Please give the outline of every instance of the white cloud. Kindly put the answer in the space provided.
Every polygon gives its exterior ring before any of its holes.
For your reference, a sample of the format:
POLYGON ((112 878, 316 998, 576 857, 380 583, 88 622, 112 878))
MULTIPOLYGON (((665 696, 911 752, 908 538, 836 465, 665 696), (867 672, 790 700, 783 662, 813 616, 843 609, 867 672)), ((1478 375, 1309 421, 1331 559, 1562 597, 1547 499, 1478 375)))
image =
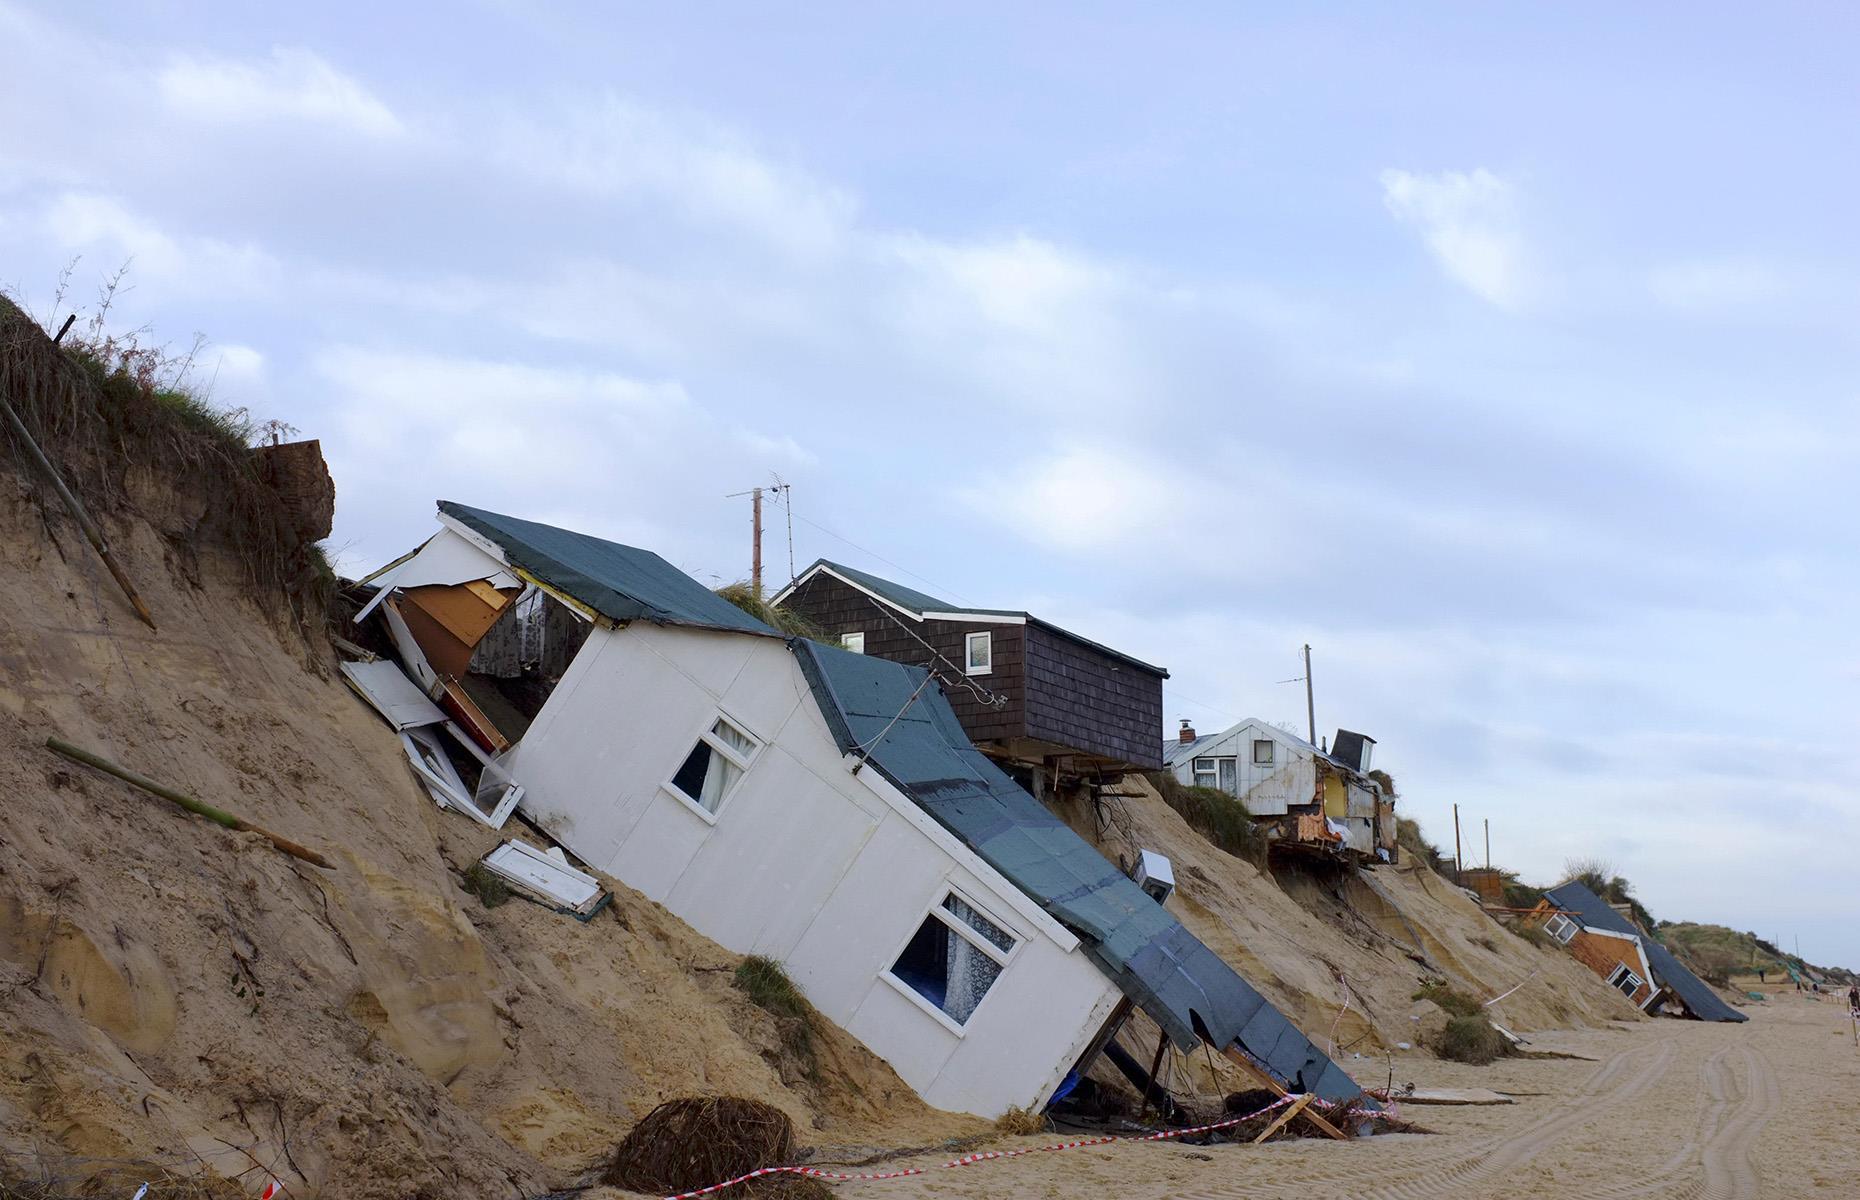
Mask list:
POLYGON ((1445 274, 1488 302, 1504 309, 1518 309, 1528 302, 1535 289, 1529 272, 1524 242, 1517 228, 1513 186, 1483 167, 1469 172, 1449 171, 1428 175, 1397 169, 1384 170, 1380 177, 1386 207, 1398 220, 1418 230, 1445 274))
POLYGON ((537 116, 500 114, 458 132, 458 141, 472 153, 488 154, 493 166, 559 191, 605 198, 671 202, 670 218, 749 233, 769 247, 790 255, 815 258, 833 254, 855 221, 856 205, 850 194, 758 152, 715 124, 609 97, 537 116))
POLYGON ((91 256, 109 271, 127 261, 130 265, 129 281, 133 286, 157 285, 175 294, 237 296, 272 290, 280 280, 279 263, 269 254, 256 246, 235 244, 213 238, 173 235, 110 195, 70 192, 54 196, 40 215, 39 224, 46 241, 66 254, 91 256))
POLYGON ((178 57, 157 74, 158 93, 170 107, 204 120, 226 123, 265 123, 279 121, 301 121, 344 128, 373 138, 401 134, 403 125, 387 105, 356 80, 344 74, 310 50, 280 46, 267 61, 178 57))

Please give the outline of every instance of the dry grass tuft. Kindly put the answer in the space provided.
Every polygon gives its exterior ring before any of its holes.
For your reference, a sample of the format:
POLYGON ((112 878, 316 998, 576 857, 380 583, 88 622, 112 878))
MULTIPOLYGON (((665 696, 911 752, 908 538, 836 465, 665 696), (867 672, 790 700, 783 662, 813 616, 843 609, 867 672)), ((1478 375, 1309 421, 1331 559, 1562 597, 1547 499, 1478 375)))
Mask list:
POLYGON ((1167 771, 1147 774, 1146 778, 1168 805, 1211 843, 1231 854, 1259 865, 1264 863, 1267 850, 1267 840, 1242 802, 1237 798, 1217 789, 1183 784, 1167 771))
POLYGON ((751 955, 744 959, 734 971, 733 984, 755 1005, 777 1019, 784 1045, 792 1052, 811 1063, 813 1056, 813 1032, 814 1010, 778 962, 765 956, 751 955))
POLYGON ((1483 1014, 1452 1017, 1435 1040, 1433 1050, 1442 1058, 1473 1065, 1485 1065, 1511 1054, 1513 1047, 1483 1014))
POLYGON ((1482 1015, 1484 1010, 1477 1001, 1440 980, 1430 980, 1422 985, 1413 995, 1411 999, 1431 1001, 1451 1017, 1469 1017, 1482 1015))
POLYGON ((1010 1108, 996 1119, 994 1124, 997 1131, 1005 1135, 1014 1136, 1027 1136, 1043 1133, 1048 1129, 1048 1123, 1043 1114, 1033 1110, 1016 1106, 1010 1108))

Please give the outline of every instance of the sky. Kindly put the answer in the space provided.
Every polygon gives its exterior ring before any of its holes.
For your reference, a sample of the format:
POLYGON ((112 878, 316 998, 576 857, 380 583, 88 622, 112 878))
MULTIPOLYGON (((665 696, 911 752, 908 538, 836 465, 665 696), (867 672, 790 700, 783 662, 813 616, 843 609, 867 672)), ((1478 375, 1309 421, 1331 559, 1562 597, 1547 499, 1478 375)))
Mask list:
POLYGON ((748 487, 786 481, 791 509, 770 506, 770 582, 812 559, 829 556, 965 604, 1025 609, 1170 669, 1165 717, 1210 733, 1252 715, 1303 728, 1300 645, 1311 644, 1318 727, 1369 732, 1409 814, 1450 850, 1456 804, 1474 863, 1490 821, 1493 862, 1548 884, 1572 856, 1605 858, 1659 918, 1723 922, 1825 962, 1860 967, 1854 602, 1860 583, 1860 154, 1855 151, 1860 13, 1845 5, 1016 5, 200 4, 0 1, 0 284, 46 323, 94 306, 106 279, 128 264, 108 320, 182 352, 204 334, 189 383, 322 442, 339 489, 333 552, 358 574, 416 545, 446 498, 644 545, 713 585, 748 574, 748 487))

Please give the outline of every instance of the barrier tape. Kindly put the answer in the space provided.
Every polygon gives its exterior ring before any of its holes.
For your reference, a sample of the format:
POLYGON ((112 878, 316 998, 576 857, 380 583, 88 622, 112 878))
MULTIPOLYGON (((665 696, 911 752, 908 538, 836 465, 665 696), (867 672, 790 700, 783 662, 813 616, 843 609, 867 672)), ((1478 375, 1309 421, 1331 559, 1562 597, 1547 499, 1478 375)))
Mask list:
MULTIPOLYGON (((840 1173, 801 1165, 766 1167, 699 1189, 668 1196, 662 1200, 693 1200, 762 1177, 779 1174, 792 1174, 835 1182, 863 1182, 892 1180, 923 1175, 935 1170, 956 1168, 984 1162, 1016 1158, 1028 1155, 1123 1142, 1157 1142, 1228 1128, 1250 1121, 1303 1098, 1302 1094, 1289 1094, 1253 1113, 1199 1126, 1167 1130, 1141 1135, 1112 1135, 1002 1151, 980 1152, 930 1166, 875 1173, 840 1173)), ((1360 1110, 1353 1106, 1343 1110, 1346 1115, 1360 1110)))

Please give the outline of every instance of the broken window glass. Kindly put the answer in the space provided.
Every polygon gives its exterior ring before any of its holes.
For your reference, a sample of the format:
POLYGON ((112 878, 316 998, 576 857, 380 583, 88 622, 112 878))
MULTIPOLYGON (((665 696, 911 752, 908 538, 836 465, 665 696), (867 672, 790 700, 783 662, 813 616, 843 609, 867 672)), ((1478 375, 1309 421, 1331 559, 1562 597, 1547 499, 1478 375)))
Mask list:
POLYGON ((960 1025, 965 1024, 1003 969, 1005 954, 1012 950, 1016 939, 965 901, 951 893, 925 919, 890 971, 892 975, 960 1025))
POLYGON ((725 798, 746 770, 759 745, 757 741, 726 718, 719 717, 700 738, 671 780, 671 786, 691 802, 707 812, 716 813, 725 798))

